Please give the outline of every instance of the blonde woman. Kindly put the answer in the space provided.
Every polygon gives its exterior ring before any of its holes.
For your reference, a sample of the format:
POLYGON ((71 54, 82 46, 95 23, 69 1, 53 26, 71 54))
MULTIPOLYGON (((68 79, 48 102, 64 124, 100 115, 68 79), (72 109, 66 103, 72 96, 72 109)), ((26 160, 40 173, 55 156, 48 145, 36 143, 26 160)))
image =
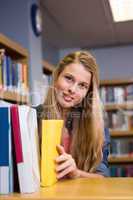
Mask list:
POLYGON ((60 62, 53 74, 53 81, 52 85, 49 90, 47 97, 43 105, 39 106, 37 109, 39 118, 50 119, 63 119, 65 123, 62 133, 62 138, 61 145, 57 146, 59 154, 55 161, 56 165, 57 178, 60 179, 66 177, 70 178, 87 177, 104 177, 109 175, 108 170, 108 164, 107 159, 109 151, 109 137, 108 130, 104 128, 104 125, 102 113, 101 104, 98 91, 99 85, 99 78, 98 67, 94 58, 89 52, 83 51, 79 51, 70 54, 64 57, 60 62))

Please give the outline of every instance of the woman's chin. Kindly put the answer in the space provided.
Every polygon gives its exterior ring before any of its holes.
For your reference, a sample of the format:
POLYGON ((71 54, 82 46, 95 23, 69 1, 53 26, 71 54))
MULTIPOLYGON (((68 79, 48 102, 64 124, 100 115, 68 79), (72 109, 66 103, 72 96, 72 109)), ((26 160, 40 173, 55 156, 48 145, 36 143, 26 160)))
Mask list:
POLYGON ((61 107, 67 109, 68 107, 68 109, 72 107, 73 107, 73 102, 60 101, 59 104, 60 102, 61 107))

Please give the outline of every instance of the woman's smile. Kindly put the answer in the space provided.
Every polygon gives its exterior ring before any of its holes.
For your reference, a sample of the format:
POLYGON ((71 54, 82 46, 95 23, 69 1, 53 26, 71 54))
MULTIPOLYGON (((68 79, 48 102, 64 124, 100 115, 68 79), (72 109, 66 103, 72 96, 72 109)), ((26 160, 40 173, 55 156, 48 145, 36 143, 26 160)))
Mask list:
POLYGON ((74 98, 67 94, 63 93, 63 97, 66 102, 71 102, 74 98))

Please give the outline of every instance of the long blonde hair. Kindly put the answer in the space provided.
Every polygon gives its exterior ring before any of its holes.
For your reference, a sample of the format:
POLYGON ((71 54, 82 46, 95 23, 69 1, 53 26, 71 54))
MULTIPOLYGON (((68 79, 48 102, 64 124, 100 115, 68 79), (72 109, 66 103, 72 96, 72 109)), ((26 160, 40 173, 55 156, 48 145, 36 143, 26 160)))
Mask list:
POLYGON ((102 150, 104 138, 104 128, 101 104, 98 91, 99 83, 99 74, 98 67, 94 58, 89 52, 85 51, 80 51, 71 53, 63 58, 56 69, 53 74, 53 81, 48 93, 47 97, 44 103, 44 118, 48 119, 51 118, 57 119, 62 117, 60 107, 56 99, 55 91, 54 86, 60 74, 68 64, 75 63, 79 63, 83 65, 92 75, 91 80, 91 84, 88 92, 86 96, 80 106, 81 110, 80 115, 78 119, 79 120, 78 127, 73 136, 73 139, 71 147, 71 153, 76 162, 78 168, 90 172, 95 172, 96 168, 102 159, 102 150))

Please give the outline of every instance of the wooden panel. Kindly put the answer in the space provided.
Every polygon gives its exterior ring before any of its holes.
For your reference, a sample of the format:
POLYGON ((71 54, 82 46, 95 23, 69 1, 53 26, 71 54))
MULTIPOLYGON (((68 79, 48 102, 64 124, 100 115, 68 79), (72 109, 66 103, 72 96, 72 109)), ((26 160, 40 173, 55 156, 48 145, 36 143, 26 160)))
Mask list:
POLYGON ((22 103, 28 103, 28 97, 23 95, 20 95, 14 92, 8 91, 0 91, 0 99, 11 101, 22 103))
POLYGON ((110 135, 113 137, 125 137, 129 136, 133 137, 133 132, 131 131, 127 131, 119 130, 121 131, 117 130, 110 130, 110 135))
POLYGON ((126 155, 116 156, 111 156, 110 154, 109 159, 109 163, 133 163, 133 156, 126 155))
POLYGON ((118 85, 124 85, 133 83, 133 78, 128 78, 130 79, 121 79, 107 80, 101 80, 100 82, 100 86, 112 86, 115 85, 113 86, 118 85))
POLYGON ((45 60, 42 62, 43 70, 44 73, 49 75, 52 74, 55 68, 55 66, 51 64, 45 60))
POLYGON ((35 193, 29 194, 18 194, 18 193, 7 195, 1 195, 0 199, 5 200, 133 200, 133 178, 81 178, 83 179, 68 180, 64 180, 60 181, 56 184, 50 187, 45 187, 40 189, 40 191, 35 193))
POLYGON ((7 38, 7 37, 0 33, 0 48, 2 48, 6 49, 6 51, 8 54, 9 55, 13 58, 15 59, 26 58, 28 57, 28 53, 27 49, 26 49, 22 47, 17 43, 7 38))
POLYGON ((124 102, 126 103, 118 104, 115 103, 109 104, 104 105, 104 107, 106 111, 113 110, 123 109, 127 109, 128 110, 133 109, 133 102, 124 102))

